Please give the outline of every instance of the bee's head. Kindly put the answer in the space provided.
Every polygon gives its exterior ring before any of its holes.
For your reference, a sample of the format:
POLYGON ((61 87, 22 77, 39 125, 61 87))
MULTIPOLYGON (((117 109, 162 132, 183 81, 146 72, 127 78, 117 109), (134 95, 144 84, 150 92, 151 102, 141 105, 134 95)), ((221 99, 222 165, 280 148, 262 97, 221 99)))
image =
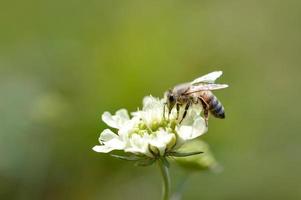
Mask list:
POLYGON ((169 90, 165 93, 166 99, 166 104, 168 108, 169 112, 169 114, 176 103, 176 97, 172 90, 171 89, 169 90))

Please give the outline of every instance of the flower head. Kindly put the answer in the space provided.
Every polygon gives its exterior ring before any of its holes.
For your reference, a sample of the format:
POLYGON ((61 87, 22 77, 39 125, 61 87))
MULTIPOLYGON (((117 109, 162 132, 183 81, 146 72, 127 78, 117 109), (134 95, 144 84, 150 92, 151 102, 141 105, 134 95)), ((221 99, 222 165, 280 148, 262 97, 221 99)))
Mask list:
MULTIPOLYGON (((204 90, 205 91, 212 89, 221 89, 229 86, 225 84, 214 84, 215 80, 222 75, 222 71, 215 71, 198 78, 188 84, 180 84, 165 93, 165 99, 161 99, 150 96, 146 96, 143 100, 143 108, 129 115, 128 111, 124 109, 119 110, 113 115, 108 112, 103 113, 102 120, 112 129, 105 129, 100 135, 99 140, 100 144, 93 147, 94 151, 102 153, 109 153, 116 150, 126 153, 126 155, 118 154, 111 154, 111 156, 131 161, 135 161, 136 165, 145 166, 157 162, 163 178, 163 199, 166 200, 170 199, 170 182, 168 157, 178 157, 173 160, 177 162, 183 167, 190 170, 196 170, 211 169, 218 172, 221 169, 216 161, 210 152, 207 144, 199 140, 193 140, 207 132, 208 108, 197 93, 204 90), (184 101, 183 95, 193 95, 188 97, 184 110, 178 106, 184 101), (204 112, 205 120, 201 117, 202 106, 204 106, 204 112), (201 100, 203 105, 195 104, 201 100), (206 152, 205 156, 198 154, 206 152)), ((222 111, 223 107, 218 103, 222 111)), ((216 111, 212 108, 211 111, 216 111)))
POLYGON ((100 145, 95 146, 92 150, 102 153, 108 153, 114 150, 119 150, 139 156, 154 158, 155 157, 169 155, 180 147, 187 141, 194 139, 205 133, 208 130, 204 120, 200 115, 201 109, 199 106, 192 106, 189 110, 187 115, 181 123, 177 119, 176 109, 172 110, 171 115, 167 118, 164 112, 164 100, 152 97, 153 96, 146 96, 143 101, 143 109, 132 113, 130 117, 126 109, 119 110, 113 115, 106 111, 102 116, 102 119, 105 123, 116 131, 116 133, 109 129, 105 129, 100 135, 99 139, 100 145))

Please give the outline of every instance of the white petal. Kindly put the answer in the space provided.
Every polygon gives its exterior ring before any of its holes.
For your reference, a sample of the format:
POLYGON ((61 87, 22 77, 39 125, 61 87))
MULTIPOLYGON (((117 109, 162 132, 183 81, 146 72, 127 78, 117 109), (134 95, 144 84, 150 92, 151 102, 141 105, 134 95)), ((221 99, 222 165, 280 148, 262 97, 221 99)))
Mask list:
POLYGON ((176 127, 179 137, 184 140, 190 140, 195 138, 198 137, 206 132, 207 132, 207 127, 203 118, 199 117, 197 117, 193 122, 193 124, 189 125, 181 125, 177 127, 176 127))
POLYGON ((115 149, 104 145, 97 145, 93 147, 93 150, 96 152, 103 153, 107 153, 115 149))
POLYGON ((134 132, 134 129, 137 128, 138 125, 140 121, 140 118, 135 116, 136 117, 134 117, 130 120, 123 124, 123 125, 118 131, 118 135, 123 136, 121 137, 127 136, 131 133, 134 132))
POLYGON ((108 126, 119 129, 120 128, 129 120, 129 116, 127 110, 123 109, 119 109, 115 114, 116 115, 111 115, 111 113, 107 112, 103 113, 102 118, 102 119, 108 126))
POLYGON ((146 96, 145 98, 144 96, 143 103, 143 108, 147 108, 152 106, 152 104, 156 103, 156 99, 154 97, 150 96, 146 96))
POLYGON ((120 120, 125 121, 129 120, 129 118, 128 111, 125 109, 121 109, 116 112, 116 116, 118 116, 120 120))
POLYGON ((152 155, 149 151, 148 147, 149 143, 149 135, 147 134, 141 135, 143 136, 136 134, 132 134, 129 140, 129 145, 125 148, 125 152, 138 153, 144 154, 148 156, 152 157, 152 155))
POLYGON ((132 113, 133 116, 138 117, 147 125, 149 126, 154 122, 159 122, 163 120, 163 113, 164 105, 163 100, 158 99, 151 96, 145 96, 143 100, 143 109, 140 111, 139 111, 132 113))
POLYGON ((125 142, 118 138, 119 139, 113 139, 103 144, 106 146, 113 149, 118 150, 123 150, 125 147, 125 142))
POLYGON ((125 148, 125 142, 127 141, 122 140, 122 138, 118 135, 117 135, 110 130, 109 129, 105 129, 101 134, 99 138, 99 140, 102 145, 100 145, 96 146, 92 149, 98 152, 103 152, 105 153, 114 150, 121 150, 125 148))
POLYGON ((168 133, 162 130, 160 130, 154 134, 154 136, 150 141, 151 146, 156 147, 158 150, 160 154, 160 155, 164 155, 166 149, 175 138, 175 135, 170 133, 168 133))
POLYGON ((202 107, 198 105, 193 104, 188 111, 188 112, 185 118, 181 124, 190 125, 192 125, 195 119, 200 118, 200 114, 202 110, 202 107))
POLYGON ((115 128, 117 127, 115 120, 113 120, 112 115, 108 112, 104 112, 102 116, 102 121, 103 121, 109 126, 115 128))
POLYGON ((100 143, 110 141, 110 140, 118 138, 118 135, 117 135, 109 129, 105 129, 100 135, 99 139, 100 143))
POLYGON ((156 109, 160 109, 160 111, 163 107, 163 104, 161 100, 157 98, 155 98, 151 96, 146 96, 145 98, 144 96, 143 103, 143 110, 147 111, 149 110, 156 109))

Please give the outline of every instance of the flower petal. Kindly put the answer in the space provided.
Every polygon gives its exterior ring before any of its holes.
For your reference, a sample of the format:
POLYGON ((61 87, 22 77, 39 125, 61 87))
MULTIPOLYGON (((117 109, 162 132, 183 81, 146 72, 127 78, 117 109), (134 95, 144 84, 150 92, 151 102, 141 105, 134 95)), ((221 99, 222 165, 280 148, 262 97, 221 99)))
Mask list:
POLYGON ((131 113, 134 117, 137 117, 141 119, 147 126, 151 126, 153 122, 157 122, 157 123, 163 120, 163 113, 164 105, 163 101, 157 98, 155 98, 151 96, 148 96, 143 99, 143 109, 139 111, 131 113))
POLYGON ((152 147, 156 147, 156 148, 159 152, 160 155, 164 155, 167 148, 173 146, 175 143, 175 135, 171 133, 169 133, 163 130, 159 130, 161 131, 158 131, 154 134, 152 139, 150 140, 150 144, 152 147))
POLYGON ((118 138, 118 135, 117 135, 109 129, 105 129, 100 135, 99 139, 100 143, 106 142, 111 140, 114 139, 118 138))
POLYGON ((99 143, 100 141, 101 145, 98 145, 93 148, 94 151, 106 153, 111 151, 114 150, 121 150, 125 148, 125 143, 127 142, 123 140, 117 135, 110 130, 109 129, 105 129, 101 134, 99 138, 99 143))
POLYGON ((108 153, 112 151, 113 150, 115 149, 104 145, 97 145, 92 148, 95 152, 104 153, 108 153))
POLYGON ((149 136, 147 133, 142 135, 135 134, 131 135, 130 139, 129 140, 129 145, 125 148, 125 152, 140 153, 146 155, 150 157, 152 157, 152 155, 149 150, 148 148, 149 142, 149 136))
POLYGON ((195 138, 198 137, 206 132, 207 132, 207 127, 204 119, 200 117, 197 117, 193 122, 191 125, 181 125, 176 127, 178 134, 181 139, 187 141, 185 140, 190 140, 195 138))
POLYGON ((116 115, 110 115, 112 114, 108 112, 104 112, 102 116, 102 119, 108 126, 119 129, 128 121, 130 120, 129 117, 128 113, 126 109, 120 109, 114 114, 116 115))
POLYGON ((161 109, 163 105, 162 101, 160 99, 152 97, 153 96, 146 96, 145 98, 144 96, 143 103, 143 110, 147 110, 159 108, 161 109))

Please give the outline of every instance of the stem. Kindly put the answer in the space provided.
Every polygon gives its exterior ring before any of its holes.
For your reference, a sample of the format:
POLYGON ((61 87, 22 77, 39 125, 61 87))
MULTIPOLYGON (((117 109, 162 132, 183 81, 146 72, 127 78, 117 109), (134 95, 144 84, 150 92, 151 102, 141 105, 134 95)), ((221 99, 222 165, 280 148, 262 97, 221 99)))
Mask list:
POLYGON ((161 173, 161 174, 163 178, 163 195, 162 199, 165 200, 169 200, 170 198, 170 186, 171 184, 169 170, 167 162, 167 160, 163 160, 166 158, 160 158, 162 159, 158 159, 158 163, 161 173))
POLYGON ((180 182, 178 186, 177 185, 177 189, 176 191, 172 196, 172 200, 181 200, 183 195, 184 190, 186 187, 188 180, 188 179, 190 175, 188 172, 184 177, 182 177, 180 182))

